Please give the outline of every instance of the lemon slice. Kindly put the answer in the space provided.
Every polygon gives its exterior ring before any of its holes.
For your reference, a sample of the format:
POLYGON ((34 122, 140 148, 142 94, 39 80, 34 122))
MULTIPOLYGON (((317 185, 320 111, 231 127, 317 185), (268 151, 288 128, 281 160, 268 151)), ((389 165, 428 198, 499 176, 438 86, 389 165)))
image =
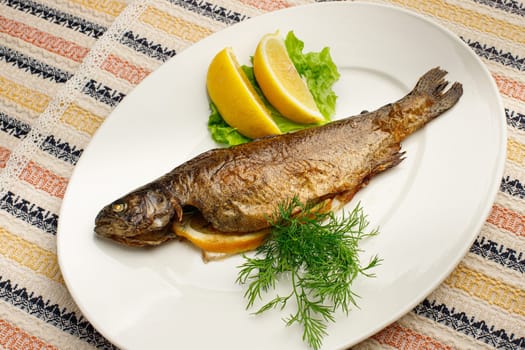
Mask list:
MULTIPOLYGON (((203 217, 198 211, 194 213, 186 215, 182 222, 174 222, 172 225, 172 231, 176 236, 183 237, 202 250, 204 257, 206 261, 219 259, 236 254, 254 250, 262 244, 270 232, 270 228, 248 233, 227 233, 216 230, 203 217)), ((328 198, 318 203, 317 210, 321 212, 335 211, 341 209, 344 205, 350 201, 355 193, 355 192, 344 192, 332 198, 328 198)))
POLYGON ((253 60, 253 66, 256 79, 264 95, 273 106, 285 117, 299 123, 317 123, 324 120, 305 81, 300 76, 289 56, 283 40, 278 33, 264 35, 258 45, 253 60))
POLYGON ((282 134, 276 123, 272 119, 268 110, 242 70, 231 48, 225 48, 216 55, 210 64, 207 75, 207 88, 209 96, 216 106, 224 120, 232 127, 236 129, 245 136, 252 138, 257 138, 270 135, 282 134))
POLYGON ((249 251, 255 249, 262 244, 265 238, 269 233, 269 229, 248 233, 226 233, 218 231, 212 228, 211 225, 198 214, 195 214, 180 223, 178 222, 174 223, 172 229, 176 235, 186 238, 196 246, 200 248, 205 252, 234 254, 249 251))

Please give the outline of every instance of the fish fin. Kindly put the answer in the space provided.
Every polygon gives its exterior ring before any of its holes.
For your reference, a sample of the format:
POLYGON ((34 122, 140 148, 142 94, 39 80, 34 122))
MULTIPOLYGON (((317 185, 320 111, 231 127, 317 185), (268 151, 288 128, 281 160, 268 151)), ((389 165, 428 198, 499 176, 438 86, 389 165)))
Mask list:
POLYGON ((386 151, 391 152, 390 155, 380 161, 376 162, 370 173, 367 174, 362 180, 360 184, 350 189, 333 194, 330 194, 324 197, 318 198, 317 202, 322 206, 321 211, 336 211, 340 209, 351 201, 357 192, 368 184, 372 177, 380 173, 397 165, 405 159, 404 156, 405 152, 400 152, 400 144, 395 144, 386 151))
POLYGON ((363 179, 360 185, 356 191, 363 187, 365 187, 372 178, 380 173, 381 173, 396 166, 402 162, 405 158, 405 152, 400 150, 400 144, 396 143, 389 148, 386 152, 386 155, 379 157, 380 159, 374 163, 370 171, 363 179))
POLYGON ((449 83, 443 78, 448 72, 438 67, 436 67, 424 74, 417 83, 411 94, 420 94, 430 96, 433 100, 428 117, 432 118, 437 116, 454 106, 462 95, 463 91, 462 84, 456 81, 446 92, 445 90, 449 83))
POLYGON ((389 157, 385 158, 380 161, 376 163, 369 176, 372 177, 384 171, 394 167, 401 163, 405 159, 404 154, 405 156, 405 151, 400 152, 400 145, 396 144, 392 149, 396 152, 392 152, 389 157))
POLYGON ((178 199, 174 198, 171 199, 171 205, 172 203, 175 213, 175 215, 173 219, 175 221, 181 222, 183 218, 184 214, 184 212, 183 208, 179 202, 178 199))
POLYGON ((374 168, 372 170, 363 180, 362 187, 366 186, 371 179, 377 175, 400 164, 400 163, 406 158, 402 156, 406 153, 404 152, 398 152, 390 158, 381 163, 377 164, 378 165, 374 168))

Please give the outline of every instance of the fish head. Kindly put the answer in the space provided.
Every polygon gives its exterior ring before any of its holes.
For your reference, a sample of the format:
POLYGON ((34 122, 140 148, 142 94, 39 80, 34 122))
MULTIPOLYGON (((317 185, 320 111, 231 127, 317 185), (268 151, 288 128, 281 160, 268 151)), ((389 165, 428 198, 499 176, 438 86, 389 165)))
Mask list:
POLYGON ((140 237, 149 237, 153 234, 157 235, 167 231, 169 225, 177 210, 174 204, 163 191, 157 188, 143 188, 130 193, 104 207, 98 214, 95 220, 95 233, 101 236, 125 243, 133 241, 140 242, 140 237))

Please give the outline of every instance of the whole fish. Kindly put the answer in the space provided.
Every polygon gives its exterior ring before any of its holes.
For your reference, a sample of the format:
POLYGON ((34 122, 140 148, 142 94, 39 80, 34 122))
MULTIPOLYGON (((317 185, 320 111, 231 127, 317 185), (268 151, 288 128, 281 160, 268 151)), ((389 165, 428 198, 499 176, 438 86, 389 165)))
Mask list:
POLYGON ((374 111, 291 133, 258 139, 252 142, 228 148, 210 150, 184 163, 158 179, 135 190, 103 208, 95 219, 95 233, 127 245, 154 245, 175 237, 170 228, 174 221, 181 221, 187 209, 198 210, 215 229, 224 232, 252 232, 269 227, 268 219, 275 213, 277 206, 295 196, 303 203, 322 200, 345 194, 348 199, 375 175, 400 163, 403 157, 400 147, 401 141, 456 104, 463 92, 461 84, 456 82, 445 92, 448 82, 443 79, 447 72, 438 67, 429 71, 421 77, 411 92, 397 102, 386 105, 374 111))

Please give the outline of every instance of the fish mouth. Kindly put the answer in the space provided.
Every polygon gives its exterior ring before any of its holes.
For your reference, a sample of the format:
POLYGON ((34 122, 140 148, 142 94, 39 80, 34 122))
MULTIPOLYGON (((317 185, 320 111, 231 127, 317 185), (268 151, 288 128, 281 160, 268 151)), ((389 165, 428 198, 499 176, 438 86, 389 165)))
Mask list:
POLYGON ((119 224, 118 220, 112 219, 114 220, 102 218, 98 217, 95 221, 95 226, 94 230, 96 234, 103 237, 118 236, 126 236, 122 233, 126 232, 127 227, 123 224, 119 224))
POLYGON ((133 236, 106 235, 102 236, 103 237, 122 244, 133 247, 157 246, 164 242, 172 239, 178 237, 168 229, 161 230, 152 232, 144 233, 133 236))
POLYGON ((137 247, 148 246, 155 246, 176 237, 174 233, 170 231, 171 224, 169 224, 164 227, 157 230, 145 232, 131 229, 126 223, 114 217, 110 218, 101 215, 96 218, 94 231, 98 237, 108 239, 124 245, 137 247))
POLYGON ((169 226, 160 230, 148 232, 137 232, 133 234, 128 231, 126 235, 118 234, 121 232, 126 232, 115 227, 115 223, 106 222, 97 222, 94 230, 98 237, 105 238, 129 246, 155 246, 175 237, 175 235, 169 230, 169 226))

